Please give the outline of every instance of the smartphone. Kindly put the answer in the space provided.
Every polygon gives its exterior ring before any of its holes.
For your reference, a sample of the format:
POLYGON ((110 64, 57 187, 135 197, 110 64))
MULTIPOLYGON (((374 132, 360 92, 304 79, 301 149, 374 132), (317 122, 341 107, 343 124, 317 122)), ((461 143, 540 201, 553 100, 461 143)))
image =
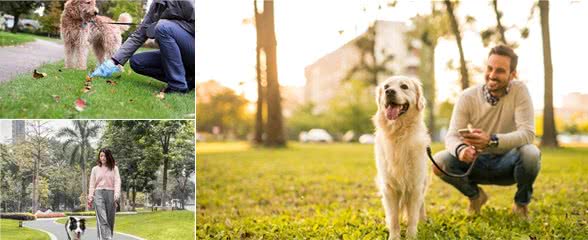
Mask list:
POLYGON ((466 128, 464 129, 459 129, 458 132, 461 136, 462 135, 466 134, 471 133, 470 129, 466 128))

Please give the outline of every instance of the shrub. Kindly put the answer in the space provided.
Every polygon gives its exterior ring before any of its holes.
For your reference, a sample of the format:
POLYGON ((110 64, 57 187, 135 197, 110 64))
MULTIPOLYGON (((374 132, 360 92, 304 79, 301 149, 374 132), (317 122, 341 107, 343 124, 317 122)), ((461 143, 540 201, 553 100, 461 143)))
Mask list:
POLYGON ((95 212, 91 211, 88 211, 84 212, 64 212, 65 216, 95 216, 95 212))
POLYGON ((65 215, 64 213, 54 212, 52 213, 39 213, 35 214, 36 218, 50 218, 65 217, 65 215))
POLYGON ((36 219, 35 215, 34 215, 30 213, 0 213, 0 218, 6 219, 23 220, 34 220, 36 219))

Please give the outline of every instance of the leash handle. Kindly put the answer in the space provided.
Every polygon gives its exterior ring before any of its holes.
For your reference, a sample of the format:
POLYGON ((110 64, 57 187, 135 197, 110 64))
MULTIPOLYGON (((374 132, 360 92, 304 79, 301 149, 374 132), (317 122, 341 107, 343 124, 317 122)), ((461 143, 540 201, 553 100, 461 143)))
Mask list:
POLYGON ((471 170, 472 171, 474 166, 477 159, 477 158, 474 159, 471 164, 467 171, 463 174, 454 174, 448 173, 441 168, 435 161, 432 156, 432 151, 429 145, 426 149, 427 153, 427 154, 430 160, 437 169, 447 176, 457 178, 462 178, 466 177, 471 174, 471 170))

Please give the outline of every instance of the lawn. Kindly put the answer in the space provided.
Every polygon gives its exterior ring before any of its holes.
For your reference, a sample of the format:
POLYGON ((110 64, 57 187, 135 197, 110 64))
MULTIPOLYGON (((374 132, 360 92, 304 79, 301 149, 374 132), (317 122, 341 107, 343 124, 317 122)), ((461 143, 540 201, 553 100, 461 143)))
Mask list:
MULTIPOLYGON (((185 239, 193 239, 194 235, 193 229, 194 225, 194 213, 189 211, 161 211, 157 212, 143 213, 132 215, 116 215, 115 224, 115 231, 138 236, 145 239, 154 240, 185 239)), ((87 226, 95 229, 96 223, 95 218, 88 218, 86 225, 87 226)), ((59 223, 65 223, 66 218, 58 220, 59 223)))
POLYGON ((25 227, 21 228, 18 227, 19 222, 18 220, 4 219, 0 219, 0 239, 8 239, 31 240, 50 240, 49 235, 40 231, 35 230, 31 229, 25 227))
MULTIPOLYGON (((287 149, 263 149, 250 147, 247 143, 197 143, 197 238, 206 239, 386 239, 388 233, 384 224, 384 215, 374 182, 375 170, 372 145, 346 144, 308 144, 290 143, 287 149)), ((418 239, 560 239, 588 239, 588 148, 566 148, 557 150, 543 149, 542 169, 535 185, 535 191, 530 208, 532 220, 527 222, 518 219, 509 213, 516 187, 482 186, 491 198, 479 217, 469 217, 466 212, 468 201, 458 191, 434 177, 425 199, 429 220, 419 225, 418 239)), ((443 147, 438 144, 432 147, 436 153, 443 147)))
MULTIPOLYGON (((64 69, 62 61, 54 64, 47 64, 37 69, 40 72, 47 73, 46 77, 37 79, 33 78, 33 73, 27 73, 18 76, 14 79, 0 85, 0 118, 30 118, 45 119, 64 118, 153 119, 193 119, 195 108, 195 95, 194 91, 188 94, 168 94, 162 99, 157 96, 160 89, 165 87, 165 84, 154 79, 134 73, 127 64, 124 72, 119 78, 107 79, 98 78, 91 80, 91 89, 84 93, 87 71, 79 70, 64 69), (75 103, 79 97, 86 102, 86 107, 81 111, 77 110, 75 103)), ((96 64, 93 58, 87 67, 92 70, 96 64)))
POLYGON ((8 32, 0 31, 0 47, 5 46, 9 46, 22 44, 28 42, 34 41, 35 39, 33 36, 29 35, 19 34, 15 34, 8 32))

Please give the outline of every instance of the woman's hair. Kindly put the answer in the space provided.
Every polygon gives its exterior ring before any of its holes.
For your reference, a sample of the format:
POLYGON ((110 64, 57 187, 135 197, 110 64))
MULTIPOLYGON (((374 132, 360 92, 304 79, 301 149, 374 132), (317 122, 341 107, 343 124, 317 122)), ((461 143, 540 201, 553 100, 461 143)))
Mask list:
POLYGON ((99 150, 97 162, 98 166, 102 166, 102 164, 100 160, 100 154, 103 153, 105 154, 106 162, 106 166, 111 170, 113 169, 115 165, 115 161, 110 150, 106 148, 103 148, 99 150))

